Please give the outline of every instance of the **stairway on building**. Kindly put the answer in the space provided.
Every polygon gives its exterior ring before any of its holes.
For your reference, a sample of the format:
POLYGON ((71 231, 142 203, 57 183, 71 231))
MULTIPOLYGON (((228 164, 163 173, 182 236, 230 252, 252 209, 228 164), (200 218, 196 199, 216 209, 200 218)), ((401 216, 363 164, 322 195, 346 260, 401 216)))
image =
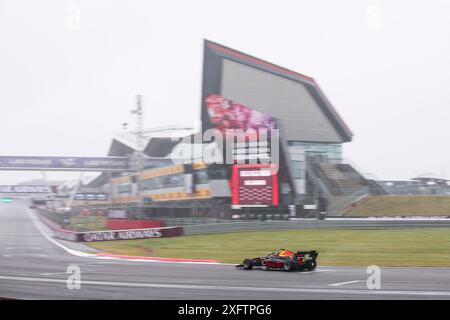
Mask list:
POLYGON ((348 164, 322 163, 317 163, 318 169, 329 187, 329 189, 332 194, 337 196, 342 195, 349 195, 354 193, 363 188, 369 186, 368 181, 351 166, 348 164))

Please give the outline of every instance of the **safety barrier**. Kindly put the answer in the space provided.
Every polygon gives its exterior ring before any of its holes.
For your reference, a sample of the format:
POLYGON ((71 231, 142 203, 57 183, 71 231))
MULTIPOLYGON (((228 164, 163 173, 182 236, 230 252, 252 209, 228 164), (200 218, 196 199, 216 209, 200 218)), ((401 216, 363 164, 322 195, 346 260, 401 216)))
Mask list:
POLYGON ((440 218, 433 219, 393 218, 327 218, 326 220, 306 219, 297 219, 289 221, 239 221, 215 223, 204 223, 196 225, 189 225, 169 227, 125 230, 83 232, 73 232, 56 227, 54 222, 50 222, 41 216, 41 219, 54 230, 56 237, 72 241, 103 241, 133 239, 140 239, 160 237, 169 237, 185 235, 193 235, 217 233, 253 231, 272 230, 315 229, 401 229, 424 228, 450 228, 450 219, 440 218))
POLYGON ((162 221, 158 220, 141 220, 119 219, 108 219, 107 222, 107 229, 110 230, 132 229, 155 228, 159 228, 164 226, 162 221))
POLYGON ((310 219, 291 221, 263 221, 239 222, 212 224, 192 225, 184 226, 184 235, 193 235, 215 233, 235 232, 248 231, 277 230, 302 229, 399 229, 422 228, 429 228, 450 227, 450 219, 430 220, 392 220, 380 220, 365 218, 364 220, 360 219, 345 219, 335 218, 337 219, 323 220, 310 219))
POLYGON ((183 227, 178 226, 176 227, 161 227, 153 228, 131 229, 117 230, 99 231, 77 232, 67 230, 61 227, 61 225, 47 217, 48 212, 39 210, 37 215, 41 221, 49 227, 53 232, 53 236, 60 239, 76 242, 112 241, 117 240, 147 239, 151 238, 170 237, 180 236, 184 234, 183 227))

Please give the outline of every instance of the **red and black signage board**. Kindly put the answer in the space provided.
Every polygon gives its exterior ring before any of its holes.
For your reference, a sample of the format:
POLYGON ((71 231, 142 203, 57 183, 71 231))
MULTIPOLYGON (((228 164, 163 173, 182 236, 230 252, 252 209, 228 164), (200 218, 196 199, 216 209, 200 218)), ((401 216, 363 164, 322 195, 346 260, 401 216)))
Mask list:
POLYGON ((254 206, 276 206, 279 204, 278 189, 278 178, 275 164, 244 164, 240 165, 233 165, 232 172, 232 206, 245 206, 249 207, 254 206))

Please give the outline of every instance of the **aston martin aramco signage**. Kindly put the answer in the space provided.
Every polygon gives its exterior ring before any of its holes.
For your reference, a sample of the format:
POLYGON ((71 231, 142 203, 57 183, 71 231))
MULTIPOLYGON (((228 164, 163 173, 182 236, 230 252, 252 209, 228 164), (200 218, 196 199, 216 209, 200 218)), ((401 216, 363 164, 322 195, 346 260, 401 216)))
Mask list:
POLYGON ((52 193, 56 191, 56 187, 54 186, 38 185, 0 185, 0 193, 52 193))
MULTIPOLYGON (((101 172, 110 171, 126 171, 133 170, 133 166, 132 157, 58 157, 36 156, 0 156, 0 170, 27 170, 72 171, 97 171, 101 172)), ((167 158, 147 157, 142 159, 143 168, 155 167, 173 164, 172 160, 167 158)))
POLYGON ((125 157, 50 157, 28 156, 0 156, 0 170, 45 170, 68 171, 121 171, 128 170, 129 166, 129 158, 125 157))

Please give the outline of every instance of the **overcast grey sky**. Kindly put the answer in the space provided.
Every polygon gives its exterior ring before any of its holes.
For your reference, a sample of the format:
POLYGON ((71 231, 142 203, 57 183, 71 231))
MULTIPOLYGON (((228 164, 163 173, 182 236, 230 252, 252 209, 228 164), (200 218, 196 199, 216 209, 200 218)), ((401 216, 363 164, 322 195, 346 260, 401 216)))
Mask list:
MULTIPOLYGON (((200 119, 200 104, 203 38, 206 38, 315 78, 327 96, 355 134, 354 141, 344 145, 344 156, 364 172, 370 172, 383 179, 407 179, 422 173, 429 172, 450 177, 450 127, 450 1, 378 1, 374 0, 336 1, 264 1, 260 0, 124 1, 99 0, 79 1, 44 1, 0 0, 0 155, 26 155, 101 156, 106 154, 112 135, 121 130, 122 123, 131 121, 130 111, 137 93, 144 94, 146 127, 176 124, 191 125, 200 119)), ((0 185, 40 177, 39 173, 0 172, 0 185)), ((75 175, 52 173, 49 178, 73 177, 75 175)))

